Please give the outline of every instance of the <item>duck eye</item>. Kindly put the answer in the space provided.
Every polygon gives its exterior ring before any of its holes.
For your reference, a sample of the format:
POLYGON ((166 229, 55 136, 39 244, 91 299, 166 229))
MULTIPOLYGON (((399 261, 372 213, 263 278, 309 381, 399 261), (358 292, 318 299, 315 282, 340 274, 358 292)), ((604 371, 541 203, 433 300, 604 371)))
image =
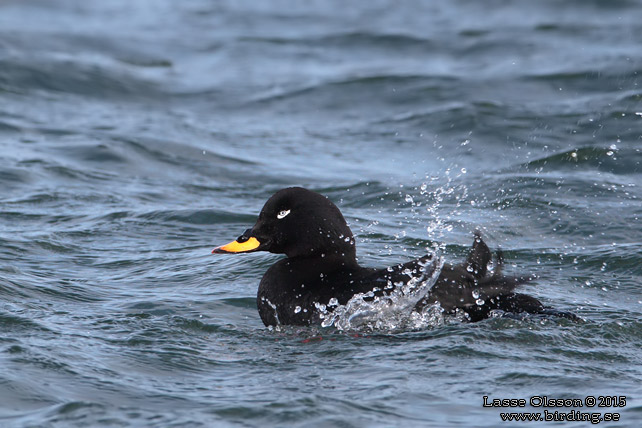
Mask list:
POLYGON ((287 216, 290 212, 290 210, 281 210, 277 215, 277 219, 282 219, 287 216))

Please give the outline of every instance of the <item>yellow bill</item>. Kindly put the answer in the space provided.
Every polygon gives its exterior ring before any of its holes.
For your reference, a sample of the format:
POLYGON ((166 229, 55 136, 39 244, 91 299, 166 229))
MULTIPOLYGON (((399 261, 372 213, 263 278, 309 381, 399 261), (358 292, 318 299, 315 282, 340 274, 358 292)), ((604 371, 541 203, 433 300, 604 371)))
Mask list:
POLYGON ((211 251, 213 253, 239 253, 253 251, 259 247, 260 243, 255 237, 251 237, 243 242, 233 241, 225 245, 217 247, 211 251))

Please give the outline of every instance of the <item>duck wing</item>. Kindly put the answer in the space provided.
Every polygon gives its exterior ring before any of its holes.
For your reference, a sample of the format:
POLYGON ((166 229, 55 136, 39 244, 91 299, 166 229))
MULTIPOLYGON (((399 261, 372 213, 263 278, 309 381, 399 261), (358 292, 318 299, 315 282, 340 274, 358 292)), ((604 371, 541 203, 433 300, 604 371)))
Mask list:
POLYGON ((472 247, 465 262, 457 265, 446 264, 442 269, 436 283, 432 288, 429 295, 416 306, 420 310, 423 306, 438 303, 447 312, 453 312, 457 309, 461 309, 470 314, 471 318, 480 319, 486 316, 492 309, 500 309, 512 312, 539 312, 543 307, 538 300, 526 295, 513 293, 517 286, 530 280, 530 277, 511 277, 502 275, 503 257, 501 251, 497 251, 494 271, 490 274, 488 267, 493 260, 492 252, 481 237, 480 233, 476 230, 472 247))
POLYGON ((445 265, 442 270, 437 281, 431 290, 428 303, 439 303, 445 311, 451 312, 459 308, 464 309, 475 306, 482 306, 487 303, 492 304, 492 300, 511 295, 517 286, 530 280, 530 277, 508 277, 496 272, 492 275, 480 278, 469 272, 470 266, 466 264, 458 265, 445 265))
POLYGON ((394 287, 398 287, 410 282, 418 284, 430 279, 436 272, 438 265, 438 261, 432 254, 428 254, 420 258, 401 264, 390 267, 384 270, 380 271, 380 275, 388 284, 389 289, 391 284, 394 287))
MULTIPOLYGON (((416 299, 419 299, 429 291, 422 288, 426 281, 434 281, 434 277, 438 270, 440 260, 431 253, 417 259, 401 264, 391 266, 387 268, 381 269, 362 268, 358 275, 355 275, 348 288, 349 292, 353 294, 360 293, 365 294, 364 300, 368 301, 373 299, 376 296, 382 296, 389 295, 396 290, 400 290, 404 294, 413 293, 417 292, 423 294, 416 299)), ((353 295, 344 295, 342 299, 348 301, 353 295)), ((343 300, 339 297, 340 302, 343 300)))

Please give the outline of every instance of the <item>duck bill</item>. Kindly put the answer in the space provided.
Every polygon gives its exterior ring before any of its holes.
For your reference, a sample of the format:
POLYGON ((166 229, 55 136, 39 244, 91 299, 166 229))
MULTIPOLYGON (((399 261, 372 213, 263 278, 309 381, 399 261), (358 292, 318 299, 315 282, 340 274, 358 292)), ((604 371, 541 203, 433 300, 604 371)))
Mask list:
POLYGON ((238 240, 233 241, 225 245, 217 247, 212 250, 212 253, 216 253, 220 254, 225 253, 242 253, 256 251, 261 244, 256 238, 251 237, 241 242, 238 240))

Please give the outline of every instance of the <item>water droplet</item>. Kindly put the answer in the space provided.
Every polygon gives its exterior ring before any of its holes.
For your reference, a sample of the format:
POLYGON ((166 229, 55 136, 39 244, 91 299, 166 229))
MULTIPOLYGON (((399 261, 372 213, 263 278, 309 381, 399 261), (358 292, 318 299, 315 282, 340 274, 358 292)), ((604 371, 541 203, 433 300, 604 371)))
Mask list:
POLYGON ((294 313, 298 313, 301 312, 302 308, 300 306, 296 306, 294 310, 294 313))
POLYGON ((472 273, 473 271, 473 266, 471 265, 467 265, 466 269, 467 271, 472 273))
POLYGON ((480 298, 480 294, 478 290, 476 289, 472 291, 472 294, 473 298, 478 299, 480 298))
POLYGON ((413 203, 414 201, 413 197, 411 195, 407 194, 405 197, 405 201, 409 203, 413 203))
POLYGON ((467 173, 467 169, 465 168, 461 168, 461 170, 462 174, 466 174, 467 173))
POLYGON ((480 306, 484 305, 485 301, 482 299, 477 299, 476 302, 476 304, 480 306))
POLYGON ((329 300, 328 306, 338 306, 339 304, 338 300, 334 297, 329 300))

